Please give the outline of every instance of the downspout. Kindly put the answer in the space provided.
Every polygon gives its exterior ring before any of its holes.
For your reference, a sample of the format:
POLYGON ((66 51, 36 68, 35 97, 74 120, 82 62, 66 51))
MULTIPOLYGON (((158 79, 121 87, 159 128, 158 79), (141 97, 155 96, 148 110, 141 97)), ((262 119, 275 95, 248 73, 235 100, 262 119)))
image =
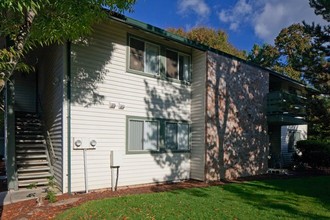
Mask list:
POLYGON ((68 166, 68 194, 71 194, 71 43, 69 40, 67 43, 67 147, 68 153, 67 151, 68 162, 67 160, 68 166))

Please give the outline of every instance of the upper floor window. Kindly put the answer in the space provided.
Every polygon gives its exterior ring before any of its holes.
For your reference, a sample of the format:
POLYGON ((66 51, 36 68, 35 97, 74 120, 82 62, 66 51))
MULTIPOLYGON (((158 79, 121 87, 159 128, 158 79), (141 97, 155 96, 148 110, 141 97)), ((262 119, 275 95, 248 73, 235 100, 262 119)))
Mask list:
POLYGON ((189 82, 190 80, 190 65, 191 67, 190 60, 190 56, 171 50, 166 50, 166 75, 167 77, 181 80, 189 82))
POLYGON ((155 75, 159 74, 165 77, 182 81, 190 82, 191 74, 191 58, 189 55, 173 50, 167 49, 165 48, 161 50, 161 46, 159 45, 148 42, 132 36, 129 36, 129 58, 128 69, 138 71, 143 73, 147 73, 155 75))
POLYGON ((130 55, 129 60, 130 58, 129 67, 130 69, 148 73, 157 74, 159 74, 159 58, 160 50, 158 46, 154 44, 149 43, 132 37, 129 38, 130 51, 130 55))

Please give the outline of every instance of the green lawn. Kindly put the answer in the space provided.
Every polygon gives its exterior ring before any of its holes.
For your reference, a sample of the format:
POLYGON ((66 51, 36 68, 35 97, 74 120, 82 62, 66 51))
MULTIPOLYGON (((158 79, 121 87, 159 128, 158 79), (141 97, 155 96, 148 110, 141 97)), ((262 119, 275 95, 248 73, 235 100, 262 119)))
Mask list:
POLYGON ((113 198, 96 201, 92 201, 66 211, 57 217, 59 219, 298 219, 330 219, 330 176, 324 176, 322 177, 309 177, 298 179, 257 181, 235 184, 229 184, 204 188, 195 188, 161 193, 145 194, 129 196, 118 198, 113 198))

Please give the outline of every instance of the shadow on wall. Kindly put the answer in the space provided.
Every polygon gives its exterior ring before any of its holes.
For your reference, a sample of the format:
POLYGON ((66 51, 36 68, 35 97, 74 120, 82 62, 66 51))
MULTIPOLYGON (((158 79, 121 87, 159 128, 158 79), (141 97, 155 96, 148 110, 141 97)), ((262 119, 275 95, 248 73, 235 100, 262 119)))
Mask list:
POLYGON ((267 127, 265 103, 266 94, 268 93, 268 74, 256 68, 222 56, 217 54, 209 53, 208 62, 207 97, 207 134, 206 138, 207 146, 207 157, 206 161, 207 165, 206 178, 209 180, 230 179, 242 176, 255 175, 265 172, 267 167, 268 143, 267 127))
MULTIPOLYGON (((153 118, 180 121, 185 121, 190 120, 190 86, 172 82, 165 79, 158 79, 156 83, 149 83, 146 79, 144 82, 147 96, 144 98, 145 106, 148 118, 153 118)), ((165 149, 165 139, 164 131, 160 131, 160 141, 159 146, 161 150, 161 153, 151 153, 156 163, 163 169, 169 169, 170 172, 161 179, 154 178, 154 182, 174 181, 189 178, 189 153, 185 152, 175 152, 175 150, 165 149)), ((184 140, 180 140, 183 144, 187 144, 184 140)), ((177 146, 173 146, 174 149, 177 146)))
POLYGON ((102 104, 105 97, 98 92, 98 85, 105 79, 105 75, 109 72, 105 67, 111 60, 112 53, 114 49, 113 43, 110 41, 104 41, 95 37, 93 38, 91 37, 87 39, 82 39, 71 44, 71 89, 72 87, 71 95, 71 101, 74 105, 75 103, 81 105, 85 107, 89 107, 93 105, 102 104))

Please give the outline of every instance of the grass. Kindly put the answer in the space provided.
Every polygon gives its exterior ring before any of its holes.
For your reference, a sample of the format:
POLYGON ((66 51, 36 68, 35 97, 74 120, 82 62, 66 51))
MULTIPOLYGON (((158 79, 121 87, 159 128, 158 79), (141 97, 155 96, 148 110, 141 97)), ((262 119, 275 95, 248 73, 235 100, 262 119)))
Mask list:
POLYGON ((92 201, 66 211, 59 215, 56 219, 330 219, 330 176, 323 176, 321 177, 309 177, 297 179, 255 181, 235 184, 229 184, 204 188, 196 188, 159 193, 148 194, 144 194, 92 201))

